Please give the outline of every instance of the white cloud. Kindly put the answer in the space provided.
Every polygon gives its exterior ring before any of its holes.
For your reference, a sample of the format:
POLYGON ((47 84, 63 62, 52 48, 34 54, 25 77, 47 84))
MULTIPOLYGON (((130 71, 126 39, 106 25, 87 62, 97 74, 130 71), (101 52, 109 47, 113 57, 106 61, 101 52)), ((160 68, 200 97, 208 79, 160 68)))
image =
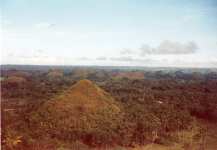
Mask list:
POLYGON ((124 55, 128 55, 135 54, 133 53, 135 52, 130 49, 123 49, 120 53, 120 54, 124 55))
POLYGON ((112 61, 125 62, 140 63, 149 62, 153 62, 154 60, 155 59, 145 58, 141 58, 127 57, 111 57, 110 60, 112 61))
POLYGON ((167 54, 166 55, 170 54, 174 55, 185 54, 190 54, 195 53, 195 52, 198 48, 197 44, 195 42, 191 42, 183 43, 175 42, 167 40, 166 40, 162 42, 161 41, 160 45, 154 48, 155 47, 151 47, 148 45, 142 45, 141 49, 140 47, 141 55, 154 54, 159 55, 163 55, 167 54))
POLYGON ((87 57, 80 57, 76 59, 79 60, 84 61, 88 61, 93 60, 91 58, 87 57))
POLYGON ((111 57, 110 60, 115 61, 133 61, 133 58, 131 57, 111 57))
POLYGON ((108 59, 107 58, 103 56, 101 57, 97 57, 96 60, 104 61, 108 59))
POLYGON ((147 44, 143 44, 139 49, 133 49, 135 50, 129 49, 125 49, 121 51, 120 50, 120 55, 131 56, 136 56, 141 57, 153 55, 179 55, 194 54, 198 48, 197 44, 195 42, 191 42, 183 43, 166 40, 163 40, 159 45, 155 47, 151 47, 151 46, 147 44))
POLYGON ((34 25, 34 27, 38 29, 45 29, 50 28, 55 26, 56 25, 51 23, 45 22, 41 22, 34 25))
POLYGON ((35 51, 39 54, 41 54, 45 52, 41 49, 39 49, 35 51))

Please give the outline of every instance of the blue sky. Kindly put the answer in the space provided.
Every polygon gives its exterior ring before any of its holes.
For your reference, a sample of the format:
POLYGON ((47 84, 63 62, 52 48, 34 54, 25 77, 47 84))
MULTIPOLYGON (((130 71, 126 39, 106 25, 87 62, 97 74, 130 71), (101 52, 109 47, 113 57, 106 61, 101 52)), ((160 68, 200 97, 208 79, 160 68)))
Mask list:
POLYGON ((125 65, 148 66, 167 66, 190 67, 217 67, 217 1, 215 0, 149 0, 52 0, 0 0, 1 12, 0 17, 1 21, 1 64, 15 64, 80 65, 125 65))

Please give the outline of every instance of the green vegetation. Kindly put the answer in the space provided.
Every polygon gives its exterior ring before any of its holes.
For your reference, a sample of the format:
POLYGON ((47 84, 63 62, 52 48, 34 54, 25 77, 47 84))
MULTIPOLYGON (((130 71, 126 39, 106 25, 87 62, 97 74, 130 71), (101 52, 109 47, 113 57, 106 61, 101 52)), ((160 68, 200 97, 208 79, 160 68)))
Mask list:
POLYGON ((178 72, 171 73, 157 72, 143 72, 144 78, 140 78, 142 71, 126 71, 123 72, 115 70, 90 70, 80 69, 83 71, 73 70, 59 70, 53 69, 46 71, 7 71, 2 73, 3 80, 1 81, 2 87, 2 141, 3 149, 11 150, 14 149, 30 150, 49 149, 79 149, 83 150, 90 149, 104 149, 108 148, 117 149, 133 148, 144 149, 165 149, 170 148, 179 150, 190 149, 209 149, 210 144, 214 150, 217 146, 215 132, 210 130, 207 125, 212 126, 216 125, 217 117, 217 77, 215 73, 199 74, 201 73, 190 73, 186 74, 178 72), (136 79, 130 78, 134 73, 140 77, 135 76, 136 79))

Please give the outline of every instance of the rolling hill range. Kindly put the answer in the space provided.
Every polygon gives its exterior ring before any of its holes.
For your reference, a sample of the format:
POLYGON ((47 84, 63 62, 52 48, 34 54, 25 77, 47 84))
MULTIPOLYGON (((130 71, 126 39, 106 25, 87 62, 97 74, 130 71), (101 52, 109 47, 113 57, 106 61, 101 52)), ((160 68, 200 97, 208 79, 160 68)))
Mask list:
POLYGON ((98 70, 100 69, 87 70, 88 74, 84 76, 78 71, 73 69, 63 70, 58 69, 36 70, 15 70, 2 70, 1 81, 1 90, 2 94, 1 101, 2 107, 1 111, 2 115, 2 141, 3 149, 44 150, 77 149, 75 150, 122 149, 124 150, 145 149, 155 150, 160 149, 178 149, 183 150, 192 149, 204 149, 211 150, 216 149, 216 137, 215 128, 217 119, 216 117, 217 77, 216 73, 204 73, 199 72, 191 73, 187 73, 182 71, 172 72, 159 71, 151 72, 141 72, 144 78, 138 78, 133 74, 139 71, 128 70, 98 70))

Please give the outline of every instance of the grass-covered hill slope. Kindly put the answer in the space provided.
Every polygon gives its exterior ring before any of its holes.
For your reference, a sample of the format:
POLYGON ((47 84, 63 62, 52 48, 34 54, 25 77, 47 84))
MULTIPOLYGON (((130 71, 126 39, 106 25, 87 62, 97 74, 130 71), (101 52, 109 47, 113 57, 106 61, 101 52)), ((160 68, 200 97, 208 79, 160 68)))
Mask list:
POLYGON ((88 80, 80 80, 66 91, 50 100, 45 102, 38 110, 30 115, 30 121, 31 125, 34 129, 36 135, 47 135, 55 138, 71 140, 76 139, 81 139, 90 144, 102 144, 97 141, 112 142, 108 140, 115 140, 115 134, 118 128, 119 123, 121 120, 121 110, 117 104, 114 100, 110 95, 88 80), (45 134, 41 134, 42 131, 45 134))

